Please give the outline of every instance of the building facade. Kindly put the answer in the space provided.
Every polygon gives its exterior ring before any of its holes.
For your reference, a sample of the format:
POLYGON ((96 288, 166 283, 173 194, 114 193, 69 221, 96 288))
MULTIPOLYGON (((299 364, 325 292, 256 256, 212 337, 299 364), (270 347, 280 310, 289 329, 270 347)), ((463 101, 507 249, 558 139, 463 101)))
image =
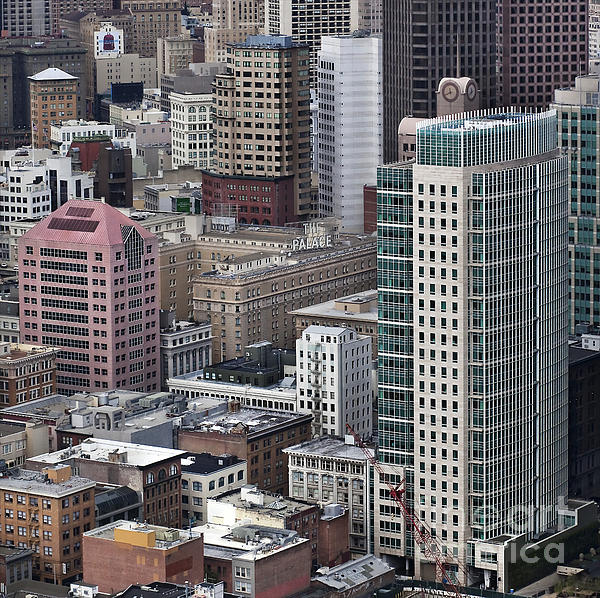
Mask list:
POLYGON ((0 402, 5 406, 10 406, 56 393, 56 359, 58 350, 50 347, 7 343, 0 343, 0 402))
POLYGON ((143 519, 150 524, 177 528, 181 528, 181 460, 183 451, 156 446, 142 445, 99 438, 88 438, 79 444, 55 452, 38 455, 27 460, 26 465, 31 470, 42 471, 47 467, 62 465, 69 465, 73 471, 96 482, 125 485, 136 491, 143 502, 143 519))
POLYGON ((33 579, 61 585, 77 579, 82 575, 82 535, 94 526, 94 481, 72 475, 70 466, 47 467, 41 473, 19 469, 13 476, 0 478, 0 497, 2 528, 0 532, 0 541, 4 544, 14 545, 21 548, 30 547, 34 550, 33 567, 33 579))
POLYGON ((317 55, 321 47, 322 37, 348 34, 359 29, 359 0, 321 0, 307 4, 299 0, 265 0, 265 34, 293 36, 294 41, 310 47, 310 56, 311 78, 315 83, 318 61, 317 55))
POLYGON ((377 168, 382 161, 382 85, 381 38, 364 36, 351 35, 347 36, 326 36, 322 38, 317 67, 318 105, 318 135, 319 214, 323 217, 339 218, 341 232, 363 233, 365 216, 363 186, 376 178, 377 168))
POLYGON ((354 431, 363 437, 370 437, 372 427, 372 418, 373 392, 371 386, 371 338, 362 336, 350 329, 312 325, 304 330, 296 342, 298 408, 300 412, 311 413, 313 417, 312 426, 313 437, 325 435, 342 436, 347 432, 346 425, 350 425, 354 431))
POLYGON ((204 581, 203 544, 202 536, 191 531, 184 531, 143 523, 121 520, 90 531, 83 536, 84 556, 83 574, 86 583, 97 586, 101 592, 114 593, 128 587, 133 579, 137 579, 141 583, 157 581, 195 584, 204 581))
POLYGON ((205 49, 205 62, 214 62, 227 63, 227 44, 244 42, 248 35, 255 35, 261 32, 264 26, 264 0, 212 0, 212 26, 204 29, 205 49))
MULTIPOLYGON (((446 117, 417 123, 416 163, 380 167, 378 189, 378 236, 384 249, 378 257, 379 311, 379 458, 393 480, 404 478, 425 522, 435 533, 452 562, 468 563, 467 569, 449 566, 462 584, 466 570, 471 579, 502 590, 506 581, 503 546, 524 529, 525 539, 559 525, 567 489, 568 264, 567 257, 568 161, 558 148, 556 111, 533 114, 515 112, 480 113, 470 117, 446 117), (518 508, 530 513, 544 505, 543 513, 515 529, 506 513, 518 508), (484 507, 502 515, 494 518, 483 516, 484 507)), ((375 479, 374 549, 376 553, 413 561, 417 577, 435 576, 432 568, 416 549, 413 554, 407 532, 383 483, 375 479)))
POLYGON ((157 41, 157 51, 156 55, 157 63, 158 81, 161 80, 162 75, 167 74, 173 75, 178 71, 188 68, 189 63, 194 62, 193 57, 194 46, 196 40, 188 35, 180 35, 168 38, 159 38, 157 41))
POLYGON ((109 205, 99 202, 72 200, 60 207, 51 217, 40 222, 19 240, 20 311, 23 329, 31 330, 31 343, 61 348, 57 361, 57 389, 65 395, 86 389, 126 388, 147 391, 160 389, 159 351, 158 252, 156 237, 109 205))
POLYGON ((397 132, 399 124, 404 117, 430 118, 436 115, 436 90, 439 82, 443 77, 451 75, 465 75, 477 81, 481 91, 481 107, 495 107, 497 91, 496 70, 496 26, 497 0, 476 0, 475 4, 466 0, 459 1, 421 2, 410 0, 382 0, 383 30, 383 163, 395 162, 398 158, 397 132))
POLYGON ((30 83, 29 93, 31 114, 30 119, 32 130, 32 144, 39 148, 50 147, 50 126, 55 125, 67 120, 71 120, 77 116, 77 77, 56 68, 49 68, 29 77, 30 83))
MULTIPOLYGON (((242 179, 246 176, 265 178, 294 176, 294 213, 289 215, 289 221, 297 221, 306 218, 310 212, 310 127, 309 50, 307 46, 294 43, 289 36, 260 36, 249 36, 247 40, 227 47, 228 73, 217 75, 214 88, 214 132, 211 170, 220 175, 227 175, 242 179), (241 106, 238 98, 239 88, 244 88, 245 98, 241 106)), ((222 215, 215 204, 204 206, 208 213, 222 215)), ((228 194, 222 193, 219 201, 226 207, 231 205, 228 194)), ((249 185, 259 185, 251 179, 249 185)))
POLYGON ((378 343, 377 338, 377 290, 373 289, 352 295, 297 309, 289 313, 296 318, 296 337, 300 338, 303 330, 309 326, 314 325, 333 327, 342 327, 351 328, 361 335, 370 337, 373 360, 376 360, 378 343))
POLYGON ((47 36, 51 33, 50 4, 50 0, 34 0, 26 6, 24 3, 17 0, 0 0, 0 29, 3 33, 3 37, 24 37, 47 36))
POLYGON ((211 325, 207 323, 198 323, 183 321, 174 321, 170 326, 161 328, 160 337, 161 377, 163 387, 166 388, 166 381, 170 378, 196 371, 212 363, 212 342, 211 325))
POLYGON ((85 114, 85 91, 87 83, 84 58, 87 51, 77 41, 66 39, 34 38, 19 37, 0 40, 0 125, 0 142, 3 149, 12 149, 31 144, 30 95, 30 82, 29 78, 45 68, 58 68, 78 78, 77 85, 77 118, 83 118, 85 114))
POLYGON ((569 324, 571 333, 575 333, 578 324, 600 326, 600 288, 595 279, 595 270, 600 267, 600 244, 596 241, 600 228, 600 212, 597 205, 600 194, 596 181, 598 171, 596 141, 600 133, 597 121, 600 116, 600 102, 597 97, 600 90, 600 75, 590 75, 576 78, 574 87, 555 90, 554 101, 551 105, 558 113, 558 131, 562 146, 569 156, 571 173, 571 195, 569 219, 569 282, 570 304, 569 324))
POLYGON ((196 524, 201 525, 207 522, 207 506, 210 498, 215 498, 224 493, 246 485, 247 463, 234 456, 225 454, 217 456, 206 453, 201 454, 191 454, 182 460, 181 496, 182 500, 182 524, 186 527, 196 524))
POLYGON ((247 463, 246 481, 261 489, 284 495, 288 493, 288 480, 287 457, 283 452, 284 448, 306 440, 310 437, 310 426, 311 416, 296 413, 278 412, 249 408, 241 408, 232 401, 229 413, 209 417, 191 424, 182 426, 178 432, 178 445, 183 450, 198 453, 208 452, 214 455, 231 454, 247 463))
MULTIPOLYGON (((546 106, 553 101, 554 90, 570 86, 577 75, 587 71, 589 54, 588 41, 588 0, 570 0, 560 7, 570 15, 568 23, 549 11, 540 19, 531 16, 544 10, 547 5, 539 0, 525 4, 513 0, 500 0, 498 4, 497 39, 498 105, 538 108, 546 106)), ((466 73, 475 78, 482 85, 482 81, 471 73, 466 73)))
POLYGON ((349 547, 353 557, 369 553, 370 520, 369 516, 371 472, 365 454, 349 440, 332 437, 321 437, 284 449, 289 459, 289 474, 290 496, 323 506, 330 504, 339 504, 349 511, 348 525, 349 547))
POLYGON ((156 57, 157 49, 157 39, 162 38, 167 38, 179 35, 181 27, 181 3, 175 0, 169 0, 158 3, 134 0, 121 0, 120 5, 121 9, 130 11, 134 15, 133 38, 133 45, 141 57, 156 57))
MULTIPOLYGON (((212 322, 214 339, 213 361, 222 361, 243 355, 243 347, 266 339, 278 347, 294 348, 296 336, 295 318, 288 313, 296 309, 373 288, 375 281, 375 245, 372 239, 331 235, 331 247, 317 250, 300 250, 298 245, 292 245, 289 257, 265 251, 224 261, 213 270, 205 272, 194 281, 194 305, 195 319, 212 322)), ((325 226, 323 235, 309 236, 308 238, 324 239, 326 245, 327 235, 325 226)), ((230 249, 224 248, 222 259, 230 249)))
POLYGON ((171 110, 171 138, 173 167, 185 165, 191 165, 197 168, 209 168, 212 145, 212 138, 213 120, 211 114, 211 108, 213 99, 211 93, 178 93, 174 92, 169 95, 171 110))

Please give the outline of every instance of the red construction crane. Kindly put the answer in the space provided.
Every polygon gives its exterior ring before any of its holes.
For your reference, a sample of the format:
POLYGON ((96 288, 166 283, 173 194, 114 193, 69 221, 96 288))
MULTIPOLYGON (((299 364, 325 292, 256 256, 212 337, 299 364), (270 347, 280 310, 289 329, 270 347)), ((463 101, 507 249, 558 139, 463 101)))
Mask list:
POLYGON ((425 522, 421 521, 417 515, 409 507, 405 499, 405 478, 395 485, 391 483, 385 473, 381 463, 377 460, 358 434, 353 429, 350 425, 346 423, 346 428, 353 437, 357 446, 361 449, 370 463, 388 488, 391 497, 400 508, 404 518, 406 526, 412 530, 416 543, 420 545, 426 556, 434 561, 437 572, 447 590, 452 593, 458 598, 464 598, 448 571, 443 552, 440 545, 425 522))

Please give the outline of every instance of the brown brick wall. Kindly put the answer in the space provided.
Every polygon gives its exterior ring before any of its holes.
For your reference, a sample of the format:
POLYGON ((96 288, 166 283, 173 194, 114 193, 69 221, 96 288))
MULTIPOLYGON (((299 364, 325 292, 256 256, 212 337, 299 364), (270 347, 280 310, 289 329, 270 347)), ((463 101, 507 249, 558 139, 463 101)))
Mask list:
POLYGON ((319 523, 319 550, 318 561, 320 566, 332 567, 350 560, 351 556, 349 548, 349 535, 348 531, 349 527, 348 523, 349 511, 346 511, 343 516, 328 520, 321 519, 319 523))
POLYGON ((86 583, 98 585, 100 592, 112 594, 126 588, 133 583, 146 584, 156 581, 197 584, 204 580, 203 539, 199 537, 167 550, 135 546, 108 539, 85 535, 83 543, 84 554, 83 565, 83 578, 86 583))
POLYGON ((255 564, 255 598, 284 598, 292 594, 305 590, 310 585, 311 563, 311 542, 304 542, 293 547, 275 553, 267 558, 257 560, 255 564))

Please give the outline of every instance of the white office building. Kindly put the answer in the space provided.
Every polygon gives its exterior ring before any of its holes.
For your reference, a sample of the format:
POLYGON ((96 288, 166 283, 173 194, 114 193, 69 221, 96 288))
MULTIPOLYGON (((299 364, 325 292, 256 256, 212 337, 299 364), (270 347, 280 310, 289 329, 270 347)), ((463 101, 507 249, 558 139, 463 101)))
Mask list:
POLYGON ((382 95, 381 38, 361 35, 322 37, 322 45, 318 57, 317 77, 318 85, 318 103, 317 132, 319 191, 319 208, 321 217, 334 217, 340 219, 340 231, 348 233, 362 233, 364 229, 364 209, 363 186, 376 179, 378 165, 382 163, 382 95))
MULTIPOLYGON (((510 548, 581 522, 582 505, 567 501, 568 329, 568 257, 569 163, 558 144, 556 110, 537 113, 493 112, 464 117, 454 115, 416 123, 416 163, 381 166, 378 177, 379 301, 379 459, 396 475, 403 476, 422 520, 432 529, 443 550, 458 567, 450 565, 460 583, 480 584, 507 592, 510 548)), ((413 561, 416 577, 427 577, 433 571, 429 557, 412 545, 384 483, 375 480, 374 544, 376 553, 413 561)))
POLYGON ((110 137, 114 147, 124 148, 127 147, 131 149, 132 157, 137 156, 136 145, 136 132, 120 128, 110 123, 102 123, 95 121, 88 121, 81 119, 67 121, 51 126, 50 139, 51 145, 54 149, 58 149, 61 156, 66 156, 72 142, 76 139, 88 139, 99 135, 110 137))
POLYGON ((40 218, 47 215, 71 198, 91 199, 93 195, 93 180, 86 172, 73 172, 70 158, 56 156, 40 161, 14 161, 4 168, 0 188, 0 232, 8 235, 10 223, 25 219, 40 218))
POLYGON ((171 107, 171 128, 172 164, 175 169, 179 166, 190 165, 200 169, 208 168, 210 159, 212 124, 211 112, 212 100, 212 93, 180 93, 174 92, 169 95, 171 107))
POLYGON ((296 342, 298 412, 313 414, 312 431, 314 436, 330 435, 343 436, 346 432, 347 423, 361 436, 370 437, 372 429, 372 388, 370 363, 371 359, 371 337, 358 335, 353 329, 312 325, 304 330, 301 337, 296 342))

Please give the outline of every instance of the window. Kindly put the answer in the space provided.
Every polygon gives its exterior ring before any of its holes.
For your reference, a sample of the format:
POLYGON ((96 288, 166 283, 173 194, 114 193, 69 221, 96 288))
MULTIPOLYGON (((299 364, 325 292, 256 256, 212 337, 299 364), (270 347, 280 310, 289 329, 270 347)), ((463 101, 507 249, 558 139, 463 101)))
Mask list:
POLYGON ((43 523, 51 525, 52 524, 52 520, 51 516, 47 515, 43 515, 43 523))
POLYGON ((215 489, 215 482, 214 480, 209 482, 209 491, 215 489))
POLYGON ((177 466, 175 465, 171 465, 169 469, 169 472, 170 476, 174 476, 177 475, 178 471, 177 466))
POLYGON ((235 580, 235 591, 238 592, 250 594, 252 590, 251 591, 251 586, 250 582, 246 581, 235 580))
POLYGON ((44 555, 51 556, 52 556, 52 547, 46 546, 44 546, 44 555))
POLYGON ((154 483, 155 478, 154 473, 150 472, 148 472, 146 476, 146 482, 147 484, 151 484, 154 483))
POLYGON ((200 482, 193 482, 192 487, 193 487, 193 491, 196 491, 201 492, 202 490, 202 483, 200 482))

